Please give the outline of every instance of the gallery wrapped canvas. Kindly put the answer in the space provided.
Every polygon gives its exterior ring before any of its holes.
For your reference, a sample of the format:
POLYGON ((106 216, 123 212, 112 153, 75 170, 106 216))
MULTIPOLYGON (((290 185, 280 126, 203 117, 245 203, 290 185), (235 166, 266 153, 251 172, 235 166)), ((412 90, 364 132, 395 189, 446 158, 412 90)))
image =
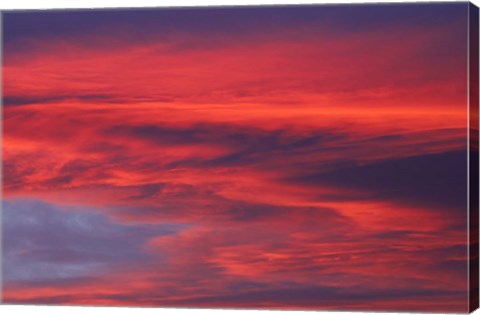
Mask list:
POLYGON ((2 11, 2 303, 13 304, 222 308, 303 310, 398 311, 465 313, 478 307, 478 8, 467 2, 444 3, 314 5, 2 11))

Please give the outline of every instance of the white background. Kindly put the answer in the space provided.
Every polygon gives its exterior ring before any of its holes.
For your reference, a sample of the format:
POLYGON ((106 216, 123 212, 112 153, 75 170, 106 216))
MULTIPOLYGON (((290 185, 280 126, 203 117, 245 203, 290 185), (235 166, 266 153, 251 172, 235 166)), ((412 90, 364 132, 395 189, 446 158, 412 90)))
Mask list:
MULTIPOLYGON (((11 9, 36 9, 59 8, 90 8, 113 7, 133 7, 178 6, 221 5, 247 5, 270 4, 300 4, 323 3, 372 3, 381 1, 379 0, 322 0, 318 1, 312 0, 241 0, 157 0, 64 0, 60 1, 56 0, 0 0, 0 10, 11 9)), ((0 308, 0 315, 16 314, 20 315, 24 314, 53 315, 61 314, 76 315, 97 315, 101 314, 112 315, 131 315, 135 314, 144 315, 154 314, 171 315, 244 315, 301 315, 312 314, 312 311, 281 311, 227 310, 193 309, 139 308, 83 307, 39 306, 10 306, 2 305, 0 308)), ((323 314, 334 315, 351 315, 360 313, 344 312, 322 312, 323 314)), ((427 2, 425 1, 410 1, 391 0, 388 2, 427 2)), ((390 313, 362 313, 366 315, 372 314, 381 315, 390 313)), ((473 3, 480 7, 480 0, 474 0, 473 3)), ((476 314, 480 314, 477 310, 476 314)))

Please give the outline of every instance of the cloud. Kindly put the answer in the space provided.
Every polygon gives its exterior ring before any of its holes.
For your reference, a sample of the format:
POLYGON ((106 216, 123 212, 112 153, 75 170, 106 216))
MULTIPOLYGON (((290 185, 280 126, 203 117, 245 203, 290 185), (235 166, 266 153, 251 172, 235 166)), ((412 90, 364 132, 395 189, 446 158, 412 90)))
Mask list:
POLYGON ((86 279, 99 274, 131 263, 149 259, 149 255, 145 254, 141 249, 143 245, 149 238, 175 234, 181 229, 181 225, 166 224, 146 225, 124 224, 114 223, 93 209, 78 207, 59 207, 55 205, 32 199, 3 200, 3 229, 4 233, 3 262, 3 278, 7 287, 12 284, 27 283, 48 283, 57 281, 86 279))
POLYGON ((324 173, 316 173, 290 178, 291 181, 308 185, 327 185, 365 191, 369 198, 387 199, 414 205, 421 205, 437 210, 442 209, 456 213, 463 212, 467 205, 466 191, 467 168, 458 166, 466 165, 467 151, 454 151, 445 153, 421 155, 400 159, 387 160, 364 165, 347 167, 324 173))
POLYGON ((431 12, 410 8, 396 8, 395 12, 405 18, 398 20, 389 9, 371 8, 380 12, 385 11, 392 19, 388 21, 361 10, 355 15, 348 9, 344 12, 335 8, 289 9, 289 14, 273 8, 234 10, 182 10, 166 13, 160 10, 150 12, 140 11, 130 14, 120 11, 76 12, 6 13, 5 86, 6 105, 14 105, 79 100, 94 102, 133 104, 141 102, 189 102, 205 104, 220 103, 224 104, 269 101, 277 103, 294 102, 308 94, 336 99, 344 104, 362 99, 378 106, 394 101, 413 108, 430 104, 448 107, 465 93, 466 67, 458 56, 466 54, 466 38, 461 37, 464 30, 461 17, 467 7, 452 5, 452 9, 440 8, 431 12), (71 23, 60 32, 49 33, 56 22, 64 24, 64 20, 76 20, 75 26, 71 23), (373 19, 382 26, 378 29, 367 26, 373 19), (31 29, 30 22, 37 19, 37 28, 31 29), (334 19, 325 10, 332 12, 339 20, 334 19), (87 32, 94 24, 96 32, 87 32))
POLYGON ((208 305, 212 303, 218 304, 224 307, 244 308, 277 309, 296 309, 300 304, 302 308, 311 309, 318 309, 317 303, 325 305, 325 309, 362 310, 384 310, 411 311, 418 310, 418 305, 413 301, 418 300, 428 303, 433 303, 437 300, 442 298, 455 296, 460 299, 463 296, 461 291, 430 289, 415 289, 411 288, 401 289, 384 289, 380 290, 376 289, 361 287, 349 287, 345 288, 322 286, 301 287, 294 289, 282 289, 256 290, 246 293, 209 297, 194 298, 176 302, 180 305, 208 305), (400 299, 410 299, 414 300, 403 305, 395 304, 374 305, 377 300, 381 300, 388 303, 400 299), (283 304, 277 304, 280 299, 283 304), (336 305, 342 305, 341 309, 336 305))

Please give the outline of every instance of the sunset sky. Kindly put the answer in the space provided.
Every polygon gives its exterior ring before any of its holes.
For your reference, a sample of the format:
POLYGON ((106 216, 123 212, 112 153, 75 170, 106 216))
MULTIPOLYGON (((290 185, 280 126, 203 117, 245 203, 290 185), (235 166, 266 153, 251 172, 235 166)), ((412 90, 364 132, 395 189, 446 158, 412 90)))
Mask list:
POLYGON ((3 169, 3 299, 5 303, 35 304, 164 306, 289 309, 467 311, 467 43, 468 3, 440 4, 360 5, 317 6, 6 12, 3 16, 3 169))

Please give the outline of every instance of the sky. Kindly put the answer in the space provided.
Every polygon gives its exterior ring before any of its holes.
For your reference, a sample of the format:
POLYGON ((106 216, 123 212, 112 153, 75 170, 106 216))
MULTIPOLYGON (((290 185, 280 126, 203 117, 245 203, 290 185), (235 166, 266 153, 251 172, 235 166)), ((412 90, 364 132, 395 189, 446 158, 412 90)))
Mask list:
POLYGON ((3 14, 3 302, 18 304, 103 305, 245 308, 467 312, 467 279, 467 2, 434 4, 344 5, 64 11, 11 11, 3 14))

